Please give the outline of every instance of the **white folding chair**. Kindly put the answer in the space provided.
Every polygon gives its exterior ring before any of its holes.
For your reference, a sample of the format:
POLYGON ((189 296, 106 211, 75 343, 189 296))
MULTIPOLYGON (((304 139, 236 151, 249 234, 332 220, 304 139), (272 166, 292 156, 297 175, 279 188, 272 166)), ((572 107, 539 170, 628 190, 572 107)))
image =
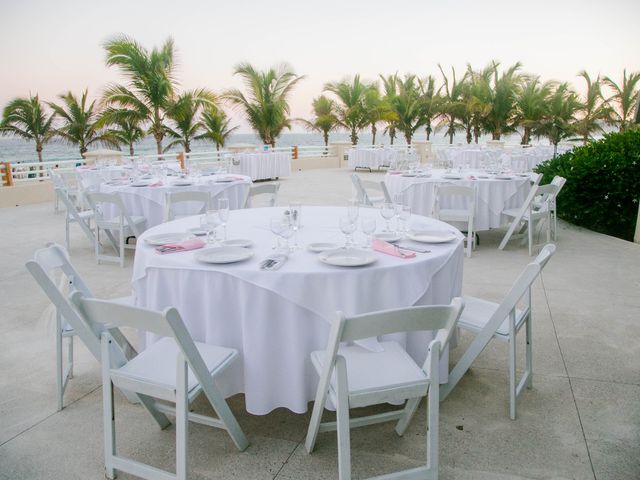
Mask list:
POLYGON ((445 184, 436 184, 434 194, 434 200, 433 217, 445 222, 453 224, 456 228, 461 227, 461 230, 467 234, 467 257, 471 257, 472 249, 475 245, 474 219, 475 215, 476 191, 475 187, 445 184), (458 206, 465 206, 462 208, 443 208, 443 200, 445 197, 450 204, 458 206))
POLYGON ((115 341, 110 330, 103 330, 101 336, 103 362, 102 367, 105 468, 107 478, 114 479, 117 470, 151 480, 160 479, 186 479, 188 470, 188 425, 190 421, 226 430, 239 451, 245 450, 249 442, 221 393, 215 385, 215 377, 231 365, 238 355, 237 350, 194 342, 175 307, 159 312, 84 297, 81 292, 75 292, 71 298, 79 313, 89 325, 109 325, 115 327, 132 327, 164 337, 131 359, 124 365, 110 366, 111 344, 115 341), (117 454, 115 439, 115 412, 113 398, 113 386, 162 401, 154 405, 157 410, 176 416, 176 475, 117 454), (190 412, 190 404, 201 392, 206 395, 218 418, 190 412))
POLYGON ((554 176, 551 184, 555 185, 559 188, 551 200, 550 198, 549 206, 550 213, 553 225, 552 228, 552 237, 554 241, 557 239, 557 203, 556 205, 557 198, 560 193, 566 182, 566 178, 559 176, 554 176))
MULTIPOLYGON (((77 205, 80 200, 81 193, 79 188, 71 186, 66 180, 62 174, 58 172, 53 169, 47 169, 48 175, 52 182, 55 190, 55 188, 63 189, 73 204, 77 205)), ((59 200, 58 196, 54 196, 54 213, 57 213, 59 210, 59 200)))
MULTIPOLYGON (((99 331, 94 331, 87 327, 78 317, 67 301, 65 291, 79 291, 89 297, 91 293, 80 275, 70 262, 67 251, 59 245, 52 243, 35 252, 33 259, 26 263, 26 267, 52 303, 55 309, 56 323, 56 379, 58 406, 58 411, 62 410, 64 393, 69 379, 73 378, 73 338, 78 335, 94 356, 100 361, 99 331), (63 339, 68 338, 67 359, 67 367, 63 366, 63 339)), ((132 348, 123 336, 119 337, 118 348, 119 355, 113 358, 121 360, 125 358, 124 352, 132 348)), ((132 297, 124 297, 113 300, 119 303, 133 303, 132 297)))
POLYGON ((528 241, 529 255, 532 256, 534 244, 533 236, 536 225, 546 228, 546 241, 548 244, 551 240, 551 224, 550 205, 556 196, 558 191, 558 186, 551 184, 540 186, 533 186, 522 207, 503 210, 502 214, 513 218, 508 230, 498 248, 503 251, 508 241, 512 238, 521 238, 526 228, 528 241), (514 235, 515 230, 519 228, 519 233, 514 235))
POLYGON ((462 301, 458 297, 447 306, 417 306, 348 317, 339 312, 332 325, 326 350, 311 353, 311 360, 320 378, 305 444, 306 451, 312 453, 319 432, 337 430, 339 475, 340 480, 351 479, 350 438, 350 428, 397 420, 396 431, 398 435, 403 435, 422 398, 428 395, 427 457, 425 466, 375 478, 436 479, 438 475, 439 364, 441 355, 453 332, 463 307, 462 301), (395 341, 382 341, 383 352, 374 352, 357 345, 341 345, 341 342, 350 342, 378 335, 423 330, 438 330, 435 339, 429 344, 427 357, 422 367, 418 366, 402 347, 395 341), (399 402, 407 400, 403 409, 384 413, 350 419, 349 409, 390 402, 399 402), (320 423, 327 396, 336 408, 336 422, 320 423))
POLYGON ((386 185, 384 191, 381 185, 382 182, 378 182, 362 180, 357 174, 353 173, 351 177, 352 182, 356 190, 358 200, 362 206, 378 206, 387 201, 391 204, 391 198, 387 199, 388 190, 385 195, 386 185))
POLYGON ((476 333, 475 338, 450 373, 448 383, 442 386, 440 393, 441 400, 444 400, 457 384, 478 356, 493 338, 509 344, 509 383, 510 419, 516 419, 516 402, 524 387, 531 388, 533 374, 532 351, 532 314, 531 291, 532 285, 556 250, 555 245, 547 244, 534 261, 525 268, 500 304, 468 296, 463 297, 465 308, 458 323, 458 327, 476 333), (516 385, 516 336, 524 325, 526 334, 525 370, 520 380, 516 385))
POLYGON ((244 202, 243 201, 244 208, 249 208, 254 207, 253 203, 258 197, 265 202, 267 206, 272 207, 276 205, 280 184, 271 184, 252 185, 248 190, 244 202))
POLYGON ((132 237, 138 238, 145 228, 146 220, 143 216, 130 216, 122 200, 117 193, 112 193, 88 192, 85 195, 89 204, 93 210, 95 215, 96 233, 94 242, 96 259, 99 264, 101 260, 119 263, 122 268, 124 265, 124 254, 125 248, 135 248, 135 245, 129 246, 128 239, 132 237), (100 253, 101 248, 100 235, 100 230, 104 231, 107 237, 119 254, 118 256, 107 255, 100 253), (105 217, 104 210, 109 209, 115 211, 115 216, 111 217, 105 217))
POLYGON ((56 196, 65 206, 65 245, 68 251, 70 248, 70 224, 75 223, 79 225, 85 235, 93 245, 95 242, 94 230, 91 225, 91 221, 95 216, 93 210, 85 210, 81 211, 77 209, 73 201, 68 195, 66 189, 55 187, 54 192, 56 196))
POLYGON ((207 213, 206 212, 211 203, 211 200, 209 192, 203 191, 187 191, 179 192, 167 192, 165 200, 165 221, 170 221, 182 216, 180 215, 176 215, 173 208, 176 204, 183 203, 196 203, 195 207, 200 206, 199 210, 195 210, 191 215, 207 213))

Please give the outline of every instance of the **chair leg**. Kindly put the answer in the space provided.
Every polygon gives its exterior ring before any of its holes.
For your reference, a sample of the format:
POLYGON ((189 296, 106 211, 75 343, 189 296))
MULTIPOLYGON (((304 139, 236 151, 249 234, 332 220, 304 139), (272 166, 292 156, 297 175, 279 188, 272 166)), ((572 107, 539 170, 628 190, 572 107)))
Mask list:
POLYGON ((470 228, 467 237, 467 258, 470 258, 472 253, 473 239, 473 233, 470 228))
POLYGON ((97 264, 100 264, 100 256, 99 252, 100 240, 100 228, 97 224, 96 227, 94 241, 94 245, 95 253, 97 264))
POLYGON ((510 410, 510 418, 515 421, 516 417, 516 400, 517 402, 516 393, 516 338, 515 334, 510 335, 509 342, 509 388, 510 410))
POLYGON ((119 235, 119 263, 121 268, 125 267, 124 266, 125 244, 125 242, 123 228, 120 228, 119 235))
POLYGON ((69 219, 68 212, 65 212, 65 245, 68 252, 70 251, 70 224, 69 219))
POLYGON ((113 399, 113 385, 109 377, 108 382, 108 387, 103 389, 103 399, 104 441, 105 463, 105 476, 109 479, 115 479, 116 475, 113 466, 113 459, 116 455, 115 442, 115 415, 113 399))
POLYGON ((56 315, 56 378, 57 400, 57 410, 60 411, 63 409, 63 397, 64 393, 63 382, 63 372, 62 331, 60 314, 56 315))
POLYGON ((69 379, 73 378, 74 356, 74 337, 69 335, 68 340, 69 344, 68 345, 67 358, 68 356, 68 377, 69 379))
POLYGON ((408 399, 402 416, 399 420, 397 424, 395 429, 397 434, 401 436, 405 433, 419 405, 421 397, 416 398, 408 399))
POLYGON ((188 436, 188 417, 187 376, 187 363, 181 354, 178 360, 176 395, 176 480, 187 480, 188 436))
POLYGON ((351 480, 350 438, 350 423, 349 412, 348 389, 346 371, 346 364, 343 357, 338 356, 336 360, 337 392, 337 402, 336 409, 337 431, 338 456, 339 480, 351 480))
POLYGON ((439 452, 439 404, 440 404, 438 387, 434 388, 434 384, 432 383, 428 394, 427 409, 427 434, 426 438, 427 444, 427 465, 428 471, 432 473, 434 479, 437 479, 439 464, 438 456, 439 452))
POLYGON ((526 338, 526 369, 525 376, 528 372, 527 388, 530 389, 532 388, 532 379, 533 375, 532 360, 532 328, 531 315, 530 312, 526 320, 525 330, 526 338))
POLYGON ((528 229, 528 244, 529 256, 532 256, 533 242, 533 237, 534 223, 532 219, 530 218, 527 223, 528 229))

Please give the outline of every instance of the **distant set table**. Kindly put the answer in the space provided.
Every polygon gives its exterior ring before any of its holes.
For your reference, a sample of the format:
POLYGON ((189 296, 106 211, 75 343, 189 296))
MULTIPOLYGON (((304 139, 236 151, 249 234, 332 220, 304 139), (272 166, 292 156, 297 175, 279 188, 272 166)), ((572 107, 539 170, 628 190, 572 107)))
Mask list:
MULTIPOLYGON (((325 348, 331 323, 338 309, 349 315, 412 305, 447 304, 461 292, 463 265, 463 237, 456 231, 455 239, 447 243, 429 245, 429 253, 419 253, 413 259, 404 259, 375 252, 375 263, 357 267, 341 267, 321 263, 317 254, 302 248, 290 254, 287 262, 277 271, 260 270, 259 263, 273 253, 275 238, 269 227, 270 217, 283 214, 285 207, 238 209, 230 212, 228 229, 229 239, 247 239, 253 241, 252 257, 239 263, 209 264, 195 260, 200 250, 160 255, 144 239, 154 234, 184 232, 198 225, 199 217, 190 217, 163 224, 146 231, 140 238, 136 250, 132 282, 138 306, 159 310, 172 305, 178 309, 194 340, 239 349, 241 359, 220 377, 219 384, 227 395, 244 392, 247 411, 253 414, 266 414, 280 406, 299 413, 305 412, 309 401, 313 399, 318 380, 309 358, 310 352, 325 348)), ((302 208, 299 243, 304 246, 312 242, 345 242, 339 228, 339 217, 346 215, 346 207, 306 207, 302 208)), ((389 336, 399 341, 420 364, 425 360, 431 331, 389 336)), ((413 215, 412 221, 420 221, 429 228, 451 231, 451 227, 435 220, 413 215)), ((383 222, 378 209, 360 208, 360 216, 374 216, 381 228, 383 222)), ((143 341, 154 341, 148 335, 143 341)), ((441 373, 446 381, 447 370, 441 373)))
POLYGON ((248 176, 254 181, 259 180, 283 178, 291 175, 291 154, 282 152, 249 152, 234 154, 232 161, 229 167, 229 172, 248 176))
MULTIPOLYGON (((443 162, 454 168, 481 169, 492 162, 509 168, 518 172, 527 172, 532 170, 541 163, 553 157, 553 146, 540 146, 526 147, 515 146, 504 148, 487 147, 471 145, 462 146, 454 146, 438 147, 436 154, 438 161, 443 162)), ((569 148, 562 146, 557 150, 561 153, 569 148)))
MULTIPOLYGON (((216 174, 194 178, 182 179, 178 177, 167 177, 168 180, 159 181, 155 179, 142 180, 140 185, 147 182, 148 186, 134 186, 135 183, 122 183, 115 180, 110 182, 103 182, 97 186, 98 191, 106 193, 118 193, 130 215, 143 216, 147 219, 147 228, 161 224, 164 220, 166 197, 167 192, 194 191, 202 191, 209 192, 212 197, 219 196, 229 199, 229 205, 231 209, 243 208, 243 202, 252 183, 249 177, 233 174, 216 174)), ((197 214, 197 206, 191 202, 176 205, 175 213, 179 215, 197 214)), ((109 216, 109 212, 105 212, 105 216, 109 216)))
POLYGON ((349 168, 362 168, 377 169, 384 166, 389 166, 396 161, 398 154, 396 150, 385 148, 352 148, 347 151, 349 168))
MULTIPOLYGON (((76 175, 83 189, 90 189, 104 182, 114 180, 119 178, 128 177, 134 170, 133 166, 129 165, 113 165, 104 167, 90 166, 81 166, 76 168, 76 175)), ((179 162, 169 161, 164 163, 164 167, 175 172, 180 172, 180 166, 179 162)))
MULTIPOLYGON (((505 223, 508 219, 502 217, 501 212, 507 208, 516 208, 523 204, 530 189, 529 175, 490 175, 478 172, 464 172, 460 174, 455 171, 449 174, 443 169, 434 169, 430 173, 414 174, 388 173, 383 180, 392 198, 401 195, 404 204, 410 206, 413 213, 428 216, 432 215, 434 200, 434 192, 436 184, 451 184, 475 187, 477 191, 474 224, 474 230, 481 231, 496 228, 505 223)), ((443 208, 466 208, 466 205, 443 203, 443 208)))

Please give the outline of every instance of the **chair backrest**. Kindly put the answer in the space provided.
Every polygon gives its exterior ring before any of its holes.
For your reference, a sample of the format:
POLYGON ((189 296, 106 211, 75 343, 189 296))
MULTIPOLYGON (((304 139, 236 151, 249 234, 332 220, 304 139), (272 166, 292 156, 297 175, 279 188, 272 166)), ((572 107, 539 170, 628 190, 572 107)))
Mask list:
POLYGON ((380 181, 379 183, 386 203, 393 203, 393 200, 384 181, 380 181))
POLYGON ((560 192, 564 186, 566 182, 566 178, 559 176, 554 176, 553 180, 552 180, 551 184, 555 185, 559 188, 558 189, 554 197, 551 201, 552 208, 555 208, 555 203, 558 196, 560 192))
POLYGON ((68 187, 66 183, 62 177, 56 171, 52 169, 48 169, 48 174, 54 186, 54 188, 61 188, 66 190, 68 187))
POLYGON ((248 189, 247 194, 245 198, 244 204, 244 208, 248 208, 252 207, 252 202, 255 197, 263 195, 267 196, 267 200, 268 206, 274 207, 277 201, 277 197, 280 186, 280 184, 262 184, 258 185, 253 185, 248 189))
POLYGON ((76 222, 81 223, 79 211, 74 203, 68 195, 68 191, 66 188, 57 186, 54 188, 54 192, 57 196, 63 203, 65 207, 67 216, 73 218, 76 222))
POLYGON ((361 205, 370 206, 374 206, 370 192, 372 190, 380 193, 380 197, 384 196, 386 202, 389 195, 389 201, 391 204, 391 200, 388 191, 386 191, 386 186, 382 187, 381 182, 362 180, 357 174, 353 173, 351 177, 352 182, 356 190, 358 200, 361 205))
POLYGON ((544 211, 550 208, 553 204, 559 190, 558 186, 551 183, 542 186, 538 186, 533 204, 536 211, 544 211))
MULTIPOLYGON (((456 185, 448 184, 436 184, 435 189, 433 212, 433 217, 440 219, 442 198, 445 197, 458 197, 466 200, 466 208, 457 210, 466 210, 469 219, 474 216, 475 208, 476 188, 469 186, 456 185)), ((446 218, 442 218, 442 220, 447 220, 446 218)))
POLYGON ((165 200, 165 221, 173 220, 176 217, 172 207, 177 203, 190 202, 196 202, 201 203, 200 210, 196 213, 203 214, 208 210, 211 204, 211 200, 209 192, 203 191, 186 191, 182 192, 167 192, 165 200))
POLYGON ((97 360, 101 358, 99 337, 101 330, 100 328, 95 329, 83 320, 69 302, 64 292, 56 281, 56 275, 60 272, 68 280, 70 291, 79 291, 90 297, 91 293, 79 274, 70 262, 68 254, 64 248, 56 244, 48 244, 47 247, 36 251, 32 260, 26 262, 26 267, 52 303, 56 309, 57 314, 61 316, 74 330, 97 360))
POLYGON ((161 336, 173 338, 191 368, 199 383, 207 388, 212 382, 206 366, 193 341, 177 309, 170 307, 161 312, 136 307, 98 299, 85 297, 81 292, 77 291, 71 295, 71 301, 80 315, 87 323, 95 325, 109 325, 109 331, 114 327, 131 327, 156 334, 161 336))
POLYGON ((128 226, 136 237, 139 237, 142 232, 139 231, 136 224, 132 220, 120 196, 116 193, 88 192, 84 194, 87 201, 94 212, 96 220, 96 224, 100 224, 100 222, 112 219, 105 219, 102 211, 101 204, 110 204, 115 207, 119 221, 122 226, 128 226))

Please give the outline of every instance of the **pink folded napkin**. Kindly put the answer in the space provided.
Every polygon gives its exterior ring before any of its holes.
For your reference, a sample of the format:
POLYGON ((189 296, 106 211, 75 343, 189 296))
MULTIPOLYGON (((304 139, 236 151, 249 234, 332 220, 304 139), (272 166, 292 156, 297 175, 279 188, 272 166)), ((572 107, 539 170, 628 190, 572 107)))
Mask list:
POLYGON ((188 251, 198 249, 203 247, 207 244, 203 240, 196 238, 180 242, 167 244, 157 247, 156 250, 158 253, 163 254, 188 251))
POLYGON ((163 182, 162 181, 159 181, 155 182, 149 185, 149 187, 158 187, 163 185, 163 182))
POLYGON ((395 245, 388 242, 377 239, 373 239, 372 246, 373 250, 386 254, 402 258, 414 258, 417 254, 414 252, 409 251, 405 250, 402 250, 395 245))

